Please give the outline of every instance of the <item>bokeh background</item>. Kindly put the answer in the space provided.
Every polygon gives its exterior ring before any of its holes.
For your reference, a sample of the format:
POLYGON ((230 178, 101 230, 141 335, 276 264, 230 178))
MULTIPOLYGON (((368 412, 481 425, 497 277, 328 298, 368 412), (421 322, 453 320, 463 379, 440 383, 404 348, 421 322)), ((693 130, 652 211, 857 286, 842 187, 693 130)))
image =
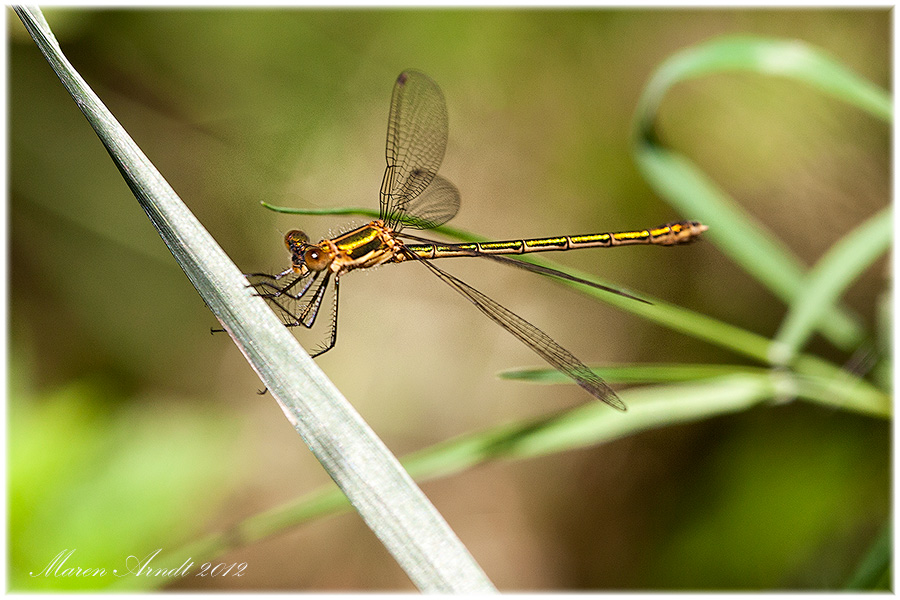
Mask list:
MULTIPOLYGON (((48 9, 45 13, 68 57, 235 262, 245 271, 280 271, 288 265, 280 236, 298 226, 317 238, 346 229, 347 218, 276 216, 258 201, 301 207, 377 206, 389 99, 396 74, 410 66, 429 73, 443 88, 449 106, 450 138, 442 173, 459 186, 464 203, 453 225, 496 239, 627 229, 683 218, 652 193, 631 160, 630 127, 636 103, 653 70, 675 51, 729 33, 804 40, 883 88, 890 87, 890 10, 112 10, 48 9)), ((227 336, 208 333, 217 325, 146 219, 96 137, 12 12, 7 9, 9 53, 9 583, 14 589, 72 587, 84 582, 28 578, 62 550, 76 548, 73 565, 108 566, 159 547, 168 550, 318 488, 329 480, 270 397, 255 394, 261 384, 227 336)), ((889 423, 799 402, 647 433, 596 447, 518 463, 496 462, 423 487, 496 585, 505 590, 827 589, 843 586, 888 518, 890 503, 889 423)), ((498 380, 496 371, 541 361, 422 268, 401 264, 345 278, 338 347, 317 361, 398 456, 466 432, 564 409, 586 401, 576 386, 545 387, 498 380)), ((840 237, 890 202, 891 131, 873 118, 792 82, 748 74, 720 75, 677 87, 662 106, 661 129, 670 145, 682 150, 810 265, 840 237)), ((531 274, 463 260, 446 267, 535 323, 587 362, 741 362, 741 357, 624 314, 531 274)), ((412 590, 409 580, 356 515, 344 513, 231 552, 223 559, 250 564, 243 578, 177 580, 173 589, 412 590)), ((557 261, 765 335, 775 333, 785 307, 707 242, 677 249, 641 248, 560 254, 557 261)), ((888 275, 884 261, 852 288, 845 301, 871 325, 888 275)), ((819 341, 814 348, 840 364, 850 359, 819 341)))

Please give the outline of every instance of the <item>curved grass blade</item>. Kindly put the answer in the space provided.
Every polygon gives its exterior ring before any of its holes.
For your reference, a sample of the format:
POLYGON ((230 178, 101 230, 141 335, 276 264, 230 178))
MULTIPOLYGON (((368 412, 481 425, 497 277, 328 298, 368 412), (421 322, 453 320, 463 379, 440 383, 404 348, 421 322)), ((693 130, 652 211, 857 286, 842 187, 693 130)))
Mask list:
POLYGON ((815 332, 816 327, 848 286, 879 257, 891 249, 893 228, 892 209, 888 207, 857 228, 831 247, 809 272, 804 290, 790 307, 774 340, 772 363, 788 365, 815 332))
MULTIPOLYGON (((378 536, 420 590, 434 592, 495 591, 490 582, 437 511, 389 451, 260 298, 250 292, 243 276, 64 56, 39 8, 16 6, 14 10, 103 143, 143 209, 192 283, 278 402, 283 412, 371 529, 378 536)), ((140 585, 141 578, 120 580, 140 585)))
MULTIPOLYGON (((497 426, 485 431, 463 435, 408 455, 401 460, 408 472, 418 481, 451 476, 488 461, 526 459, 604 443, 643 431, 747 410, 762 403, 789 399, 795 396, 847 408, 847 404, 835 400, 834 387, 813 378, 796 378, 784 371, 746 368, 741 371, 680 384, 625 390, 620 395, 630 408, 626 414, 613 414, 600 403, 588 403, 550 416, 497 426)), ((164 564, 178 565, 187 557, 203 560, 210 560, 234 548, 261 540, 325 516, 347 511, 349 506, 340 491, 329 485, 284 505, 253 516, 228 530, 216 533, 174 552, 163 559, 164 564)), ((871 395, 878 397, 885 414, 890 414, 891 397, 874 390, 871 395)), ((700 365, 695 374, 719 372, 718 365, 700 365)), ((840 390, 839 399, 856 393, 852 385, 840 390)), ((148 578, 141 581, 147 589, 155 583, 148 578)), ((613 379, 613 372, 598 371, 613 379)), ((685 365, 685 374, 695 366, 685 365)))
POLYGON ((878 296, 876 307, 875 344, 876 352, 882 358, 873 369, 872 378, 883 390, 893 389, 894 374, 892 366, 894 341, 893 330, 894 311, 893 292, 889 287, 878 296))
MULTIPOLYGON (((594 372, 609 382, 632 384, 689 382, 733 375, 772 376, 776 371, 784 382, 790 381, 792 386, 783 388, 782 400, 796 398, 853 411, 876 417, 890 417, 892 410, 891 397, 864 380, 838 368, 816 374, 808 374, 739 365, 685 364, 646 364, 593 367, 594 372)), ((548 385, 570 383, 566 377, 551 369, 534 368, 505 370, 499 374, 501 378, 548 385)))
POLYGON ((806 83, 835 98, 853 105, 886 122, 892 122, 893 103, 889 94, 840 64, 820 50, 799 41, 747 36, 723 36, 681 51, 667 59, 656 72, 645 90, 638 113, 640 130, 646 134, 652 134, 657 108, 668 89, 678 82, 724 72, 748 72, 789 78, 806 83))
MULTIPOLYGON (((652 364, 630 364, 594 366, 591 369, 608 382, 623 384, 678 383, 738 374, 766 375, 770 369, 762 367, 752 367, 741 365, 719 364, 690 364, 654 363, 652 364)), ((567 377, 558 377, 554 369, 538 368, 515 368, 501 371, 498 376, 503 379, 545 384, 568 383, 567 377)))
MULTIPOLYGON (((489 461, 526 459, 607 442, 642 431, 746 410, 773 398, 778 390, 777 379, 769 373, 762 375, 732 375, 695 383, 625 391, 622 396, 629 406, 627 414, 613 413, 601 403, 586 403, 574 409, 537 419, 503 425, 484 431, 460 436, 406 456, 402 461, 408 472, 419 481, 450 476, 489 461)), ((253 516, 225 531, 216 533, 160 558, 160 564, 179 565, 188 556, 199 562, 210 560, 232 549, 270 537, 324 516, 344 512, 350 508, 340 491, 329 485, 285 505, 253 516)), ((150 589, 161 584, 152 578, 142 578, 134 583, 144 589, 150 589)))
MULTIPOLYGON (((758 222, 743 211, 738 204, 685 157, 662 146, 656 135, 655 126, 659 105, 668 89, 679 82, 709 74, 732 71, 745 71, 791 78, 814 86, 821 91, 852 104, 886 121, 892 118, 890 96, 818 51, 799 42, 746 37, 729 37, 711 41, 679 53, 667 60, 656 72, 645 90, 636 113, 634 129, 636 161, 652 187, 680 211, 704 222, 710 229, 706 235, 737 263, 789 304, 804 291, 805 268, 801 261, 758 222)), ((824 335, 839 348, 852 351, 862 340, 865 334, 857 318, 845 309, 832 308, 818 325, 824 335)))

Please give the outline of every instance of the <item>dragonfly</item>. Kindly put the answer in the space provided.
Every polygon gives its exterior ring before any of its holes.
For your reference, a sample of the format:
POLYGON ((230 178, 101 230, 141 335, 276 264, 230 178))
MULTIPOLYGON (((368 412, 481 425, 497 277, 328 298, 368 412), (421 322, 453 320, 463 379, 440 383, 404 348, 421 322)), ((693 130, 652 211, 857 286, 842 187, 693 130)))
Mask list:
POLYGON ((448 115, 444 96, 438 85, 425 74, 411 69, 399 74, 393 89, 388 120, 385 169, 380 194, 380 218, 335 237, 312 243, 307 233, 293 229, 283 236, 292 264, 280 274, 250 273, 252 287, 279 313, 286 327, 313 328, 330 288, 332 292, 330 331, 325 343, 310 355, 316 358, 336 345, 340 281, 346 273, 390 263, 418 262, 477 307, 484 314, 597 399, 620 411, 627 407, 603 379, 543 331, 473 287, 432 263, 438 259, 453 257, 480 257, 545 275, 572 281, 646 303, 636 296, 547 267, 515 259, 509 256, 540 252, 646 244, 668 246, 690 243, 708 228, 697 221, 672 222, 652 229, 489 242, 445 243, 413 235, 408 230, 426 230, 441 226, 456 215, 460 206, 460 194, 455 185, 437 173, 445 154, 448 136, 448 115))

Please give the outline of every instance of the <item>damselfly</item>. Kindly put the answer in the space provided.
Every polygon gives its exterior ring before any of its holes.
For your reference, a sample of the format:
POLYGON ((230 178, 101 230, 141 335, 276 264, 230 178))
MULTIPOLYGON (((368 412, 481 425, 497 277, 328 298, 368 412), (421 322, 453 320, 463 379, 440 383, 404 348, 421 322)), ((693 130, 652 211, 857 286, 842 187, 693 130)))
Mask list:
POLYGON ((330 285, 334 287, 329 337, 325 345, 312 355, 318 356, 334 347, 337 338, 338 294, 341 277, 352 270, 409 261, 419 262, 475 305, 478 309, 598 399, 621 411, 626 407, 606 382, 544 332, 461 280, 433 264, 431 260, 449 257, 483 257, 538 273, 577 282, 641 301, 629 294, 548 268, 504 256, 548 251, 638 244, 673 245, 690 242, 708 228, 695 221, 675 222, 652 229, 621 232, 493 242, 449 244, 430 240, 402 232, 404 228, 431 229, 449 221, 459 210, 460 196, 455 186, 437 173, 445 152, 448 134, 448 118, 444 97, 438 85, 427 76, 417 71, 404 71, 395 82, 389 114, 386 151, 387 164, 380 193, 380 218, 336 237, 313 244, 305 233, 295 230, 286 233, 284 241, 291 255, 291 267, 276 275, 262 273, 249 275, 258 279, 251 285, 278 311, 287 327, 313 327, 330 285))

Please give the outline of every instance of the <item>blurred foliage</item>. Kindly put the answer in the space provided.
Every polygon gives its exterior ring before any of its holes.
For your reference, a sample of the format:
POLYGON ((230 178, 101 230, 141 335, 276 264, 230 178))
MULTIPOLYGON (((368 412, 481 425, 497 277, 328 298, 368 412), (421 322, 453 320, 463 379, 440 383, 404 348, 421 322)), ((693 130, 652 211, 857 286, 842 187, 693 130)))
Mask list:
MULTIPOLYGON (((685 505, 698 507, 683 514, 673 536, 657 558, 659 569, 651 574, 657 585, 678 589, 693 589, 701 580, 706 588, 732 590, 756 586, 773 589, 784 587, 814 588, 823 583, 823 573, 812 572, 811 565, 829 566, 836 583, 850 577, 853 565, 834 564, 832 554, 864 542, 846 517, 878 506, 882 513, 890 509, 884 500, 876 500, 879 487, 890 484, 865 458, 873 450, 864 419, 850 417, 842 447, 836 447, 827 439, 831 426, 828 418, 810 419, 804 428, 795 430, 774 422, 763 446, 752 427, 738 430, 695 475, 702 484, 686 490, 685 505), (786 581, 785 572, 795 574, 786 581), (810 494, 813 489, 823 493, 810 494)), ((889 448, 882 440, 881 451, 889 455, 889 448)))
MULTIPOLYGON (((284 268, 279 233, 296 226, 298 217, 273 216, 258 201, 304 206, 377 205, 389 91, 399 71, 412 66, 430 74, 443 87, 450 109, 450 143, 443 171, 463 192, 463 209, 454 224, 498 238, 609 230, 661 223, 679 216, 655 197, 631 160, 630 127, 641 92, 657 66, 678 50, 727 33, 802 39, 884 89, 890 84, 890 12, 886 9, 840 10, 93 10, 59 8, 45 12, 66 54, 227 251, 247 270, 284 268)), ((95 137, 11 12, 9 16, 10 288, 9 497, 11 585, 16 590, 60 551, 75 546, 82 565, 111 565, 146 548, 175 547, 215 521, 223 528, 324 481, 275 407, 254 397, 254 376, 225 340, 208 335, 215 322, 171 260, 95 137), (259 435, 230 435, 229 424, 239 418, 259 435), (235 471, 225 445, 244 456, 235 471), (229 485, 240 481, 237 501, 227 502, 229 485)), ((791 404, 647 433, 587 450, 475 470, 425 488, 495 583, 503 589, 838 589, 846 584, 889 517, 890 424, 819 407, 791 404)), ((660 108, 658 131, 811 265, 837 240, 884 207, 890 195, 890 132, 882 123, 827 97, 785 82, 731 73, 680 85, 660 108)), ((413 270, 397 268, 358 278, 344 289, 340 346, 320 362, 398 454, 461 434, 584 401, 578 391, 493 381, 492 372, 533 359, 488 326, 413 270), (403 351, 398 361, 365 360, 380 339, 403 351)), ((473 284, 523 314, 588 360, 726 363, 736 358, 531 279, 469 271, 473 284)), ((704 243, 685 250, 568 255, 560 261, 771 337, 784 315, 784 306, 704 243)), ((232 552, 252 566, 242 580, 179 581, 179 587, 199 589, 395 589, 409 584, 360 523, 325 521, 292 535, 232 552)), ((868 270, 844 299, 866 324, 890 330, 883 270, 868 270)), ((313 236, 344 225, 341 219, 306 217, 313 236)), ((812 347, 839 365, 852 358, 817 338, 812 347)), ((58 589, 75 581, 45 581, 58 589)))
POLYGON ((234 483, 234 475, 242 466, 235 449, 228 446, 236 425, 215 418, 212 410, 167 398, 141 398, 139 402, 122 404, 123 395, 110 381, 95 379, 74 380, 63 387, 36 395, 13 382, 9 390, 8 494, 10 549, 10 588, 14 590, 99 590, 117 582, 111 574, 105 577, 70 577, 58 575, 74 568, 125 571, 127 556, 145 557, 150 549, 189 539, 201 529, 196 516, 216 511, 223 492, 234 483), (69 559, 54 561, 53 556, 71 554, 69 559))

